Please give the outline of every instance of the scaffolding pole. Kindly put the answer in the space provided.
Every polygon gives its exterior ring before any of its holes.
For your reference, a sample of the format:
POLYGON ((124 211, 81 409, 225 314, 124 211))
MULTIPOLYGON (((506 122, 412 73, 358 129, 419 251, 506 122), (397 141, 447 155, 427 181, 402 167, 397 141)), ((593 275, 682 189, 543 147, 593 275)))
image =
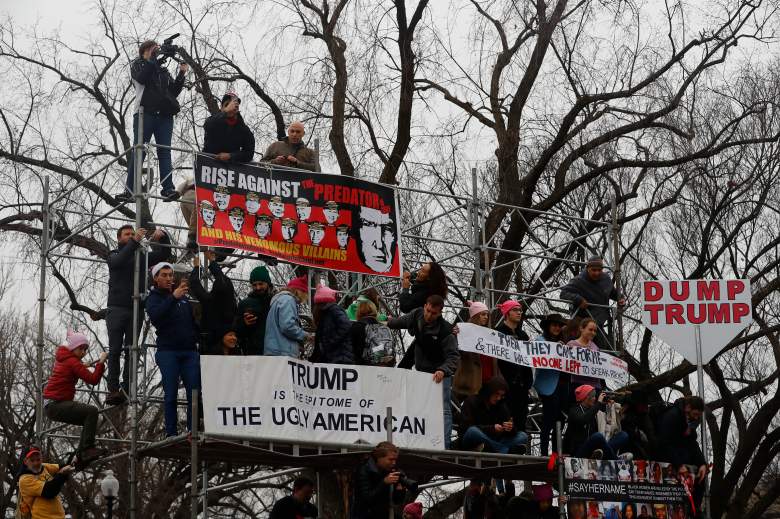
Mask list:
MULTIPOLYGON (((138 397, 138 382, 137 378, 139 359, 139 324, 141 320, 141 314, 140 271, 142 246, 139 244, 134 253, 133 292, 132 306, 133 310, 132 333, 132 345, 130 353, 130 379, 129 383, 130 395, 129 410, 130 428, 129 484, 129 519, 136 519, 136 515, 138 503, 137 489, 138 397)), ((137 129, 133 176, 134 180, 135 218, 135 230, 140 229, 142 224, 142 212, 143 196, 141 178, 143 156, 143 137, 144 109, 141 105, 138 112, 137 129)))
POLYGON ((36 442, 42 443, 43 423, 43 367, 44 333, 46 294, 46 266, 49 236, 49 177, 45 175, 43 179, 42 230, 41 234, 40 273, 40 279, 38 303, 38 323, 36 353, 36 409, 35 432, 36 442))
MULTIPOLYGON (((611 226, 612 242, 613 266, 613 273, 614 283, 618 296, 618 301, 624 297, 621 288, 620 240, 620 227, 618 223, 618 214, 617 201, 616 197, 612 199, 612 222, 611 226)), ((617 352, 622 352, 624 348, 623 336, 622 309, 618 304, 615 320, 616 326, 613 327, 615 334, 614 343, 617 352)))
POLYGON ((479 205, 477 179, 477 172, 476 168, 471 168, 472 182, 472 199, 469 205, 469 227, 471 231, 472 246, 474 259, 474 271, 475 285, 474 300, 480 301, 484 300, 483 280, 480 255, 482 251, 481 242, 481 228, 479 220, 479 205))

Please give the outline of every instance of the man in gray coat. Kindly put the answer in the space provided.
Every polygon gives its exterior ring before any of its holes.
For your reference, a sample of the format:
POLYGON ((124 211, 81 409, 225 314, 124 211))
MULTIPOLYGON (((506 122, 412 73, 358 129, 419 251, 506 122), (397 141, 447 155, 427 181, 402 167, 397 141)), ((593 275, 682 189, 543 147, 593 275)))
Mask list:
POLYGON ((561 298, 572 302, 572 312, 580 317, 592 317, 596 322, 599 328, 599 332, 594 340, 600 348, 611 349, 603 327, 612 317, 608 306, 611 300, 616 300, 621 308, 626 302, 619 294, 610 275, 604 271, 604 259, 598 256, 592 256, 587 262, 586 269, 561 289, 561 298))
POLYGON ((441 317, 444 304, 443 298, 438 295, 432 295, 427 298, 426 304, 421 308, 417 308, 402 316, 390 319, 387 324, 390 329, 405 329, 415 338, 410 348, 414 348, 415 358, 414 366, 417 371, 432 373, 434 381, 442 386, 444 409, 444 434, 445 448, 449 448, 451 439, 452 423, 451 397, 452 377, 457 368, 459 357, 458 344, 455 336, 452 332, 452 326, 441 317))

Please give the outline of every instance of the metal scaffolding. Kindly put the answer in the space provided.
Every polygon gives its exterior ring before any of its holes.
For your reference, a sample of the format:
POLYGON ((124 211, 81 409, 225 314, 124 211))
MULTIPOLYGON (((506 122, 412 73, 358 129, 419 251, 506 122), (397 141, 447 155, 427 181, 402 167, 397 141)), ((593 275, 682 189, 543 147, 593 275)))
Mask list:
MULTIPOLYGON (((537 274, 552 260, 573 269, 584 266, 583 258, 597 251, 591 242, 611 243, 612 267, 618 283, 620 270, 619 229, 614 203, 610 221, 600 221, 502 204, 480 198, 477 170, 471 169, 470 196, 438 192, 431 185, 395 186, 400 204, 402 250, 407 250, 404 267, 412 269, 435 258, 447 271, 452 272, 450 285, 460 301, 449 300, 448 312, 463 310, 465 299, 485 301, 492 309, 501 298, 514 297, 523 301, 531 314, 541 315, 555 309, 566 308, 570 303, 553 296, 561 287, 537 274), (534 235, 534 226, 529 225, 528 246, 510 250, 493 245, 496 236, 486 236, 484 230, 486 215, 497 205, 508 211, 508 218, 533 215, 535 226, 552 226, 568 233, 551 246, 545 240, 534 235), (499 268, 520 272, 523 263, 533 265, 535 280, 544 288, 535 293, 523 293, 506 286, 496 286, 495 273, 499 268), (487 253, 514 254, 516 260, 485 270, 487 253)), ((51 201, 49 177, 44 178, 42 210, 43 228, 40 242, 38 316, 36 352, 36 409, 35 432, 39 442, 48 437, 72 441, 78 437, 61 433, 63 425, 46 428, 42 393, 44 385, 44 326, 46 315, 48 263, 57 260, 101 261, 93 258, 56 252, 58 248, 102 221, 133 224, 135 229, 151 224, 186 233, 186 227, 156 221, 148 208, 150 199, 162 199, 149 193, 153 182, 148 164, 154 150, 162 146, 143 143, 143 113, 140 109, 137 142, 122 154, 134 154, 134 191, 135 213, 131 219, 125 202, 112 201, 112 206, 100 212, 96 203, 91 214, 59 207, 78 194, 78 190, 119 162, 120 155, 74 185, 63 190, 51 201), (59 223, 70 217, 87 217, 63 238, 54 240, 59 223)), ((197 499, 203 499, 203 509, 207 510, 208 477, 198 461, 198 447, 229 440, 196 432, 161 443, 152 438, 138 437, 141 405, 161 403, 161 399, 148 390, 154 373, 148 368, 147 335, 150 325, 143 326, 141 278, 142 249, 138 247, 134 255, 133 329, 143 331, 134 334, 130 353, 128 418, 130 434, 125 438, 113 420, 123 412, 112 408, 100 411, 118 437, 99 437, 96 441, 123 445, 123 450, 108 457, 104 461, 127 457, 129 461, 129 518, 138 517, 138 463, 141 456, 161 456, 176 452, 176 456, 191 456, 193 509, 197 510, 197 499), (165 450, 166 446, 180 446, 189 441, 189 449, 165 450), (198 490, 198 477, 202 478, 202 490, 198 490)), ((434 454, 421 452, 414 455, 438 460, 449 459, 452 474, 472 474, 486 466, 499 468, 503 465, 538 465, 542 459, 529 457, 525 459, 459 452, 434 454)), ((343 273, 327 272, 352 296, 372 288, 385 289, 398 281, 394 279, 343 273)), ((293 458, 297 456, 302 463, 296 464, 286 458, 284 462, 299 466, 309 462, 300 454, 312 448, 346 452, 347 446, 307 446, 299 443, 284 446, 293 458)), ((529 425, 538 431, 539 406, 529 414, 529 425)), ((619 313, 616 341, 609 340, 614 350, 622 347, 619 313)), ((238 252, 230 255, 229 263, 235 264, 251 255, 238 252)), ((79 389, 98 404, 97 396, 106 392, 79 389)), ((193 157, 200 152, 169 146, 171 150, 193 157)), ((299 469, 289 469, 278 473, 258 476, 257 480, 286 474, 299 469)), ((259 450, 274 453, 273 442, 266 442, 259 450)), ((185 250, 183 246, 171 243, 172 250, 185 250)), ((386 293, 385 301, 392 303, 395 297, 386 293)))

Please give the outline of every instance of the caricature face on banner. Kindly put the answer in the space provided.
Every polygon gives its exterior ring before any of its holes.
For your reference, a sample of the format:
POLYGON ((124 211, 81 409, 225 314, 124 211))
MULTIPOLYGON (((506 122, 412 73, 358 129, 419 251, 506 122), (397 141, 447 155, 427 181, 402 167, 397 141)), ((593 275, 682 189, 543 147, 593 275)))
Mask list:
POLYGON ((240 164, 227 164, 208 157, 198 157, 195 165, 196 195, 199 211, 197 239, 200 246, 228 247, 275 257, 280 260, 312 267, 375 275, 399 277, 401 272, 400 232, 395 193, 392 187, 345 176, 303 172, 240 164), (208 201, 211 207, 200 205, 201 201, 208 201))

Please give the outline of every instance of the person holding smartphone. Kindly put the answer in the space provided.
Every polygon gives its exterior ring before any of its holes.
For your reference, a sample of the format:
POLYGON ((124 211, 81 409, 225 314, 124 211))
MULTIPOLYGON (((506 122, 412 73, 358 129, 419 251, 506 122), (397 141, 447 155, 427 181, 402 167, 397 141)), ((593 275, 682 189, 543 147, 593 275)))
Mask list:
POLYGON ((191 414, 192 389, 200 389, 200 362, 197 347, 199 334, 192 307, 187 298, 189 287, 187 278, 182 279, 175 283, 173 267, 170 263, 162 262, 151 268, 154 285, 146 298, 146 312, 156 329, 156 340, 157 348, 155 359, 160 369, 164 394, 164 412, 166 436, 174 436, 178 434, 177 421, 177 396, 180 379, 184 384, 187 400, 187 429, 192 431, 191 414))

